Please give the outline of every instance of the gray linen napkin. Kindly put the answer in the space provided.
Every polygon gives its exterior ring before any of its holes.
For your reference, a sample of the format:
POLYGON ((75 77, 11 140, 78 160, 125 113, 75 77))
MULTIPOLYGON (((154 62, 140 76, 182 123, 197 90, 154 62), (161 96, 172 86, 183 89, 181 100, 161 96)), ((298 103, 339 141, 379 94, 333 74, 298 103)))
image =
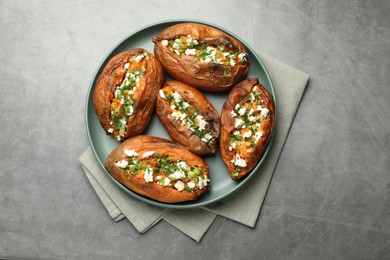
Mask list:
POLYGON ((280 62, 261 52, 257 52, 267 69, 273 82, 276 94, 278 115, 274 143, 266 160, 256 175, 252 177, 251 182, 244 187, 227 198, 209 206, 197 209, 179 210, 164 209, 141 202, 123 192, 108 178, 96 160, 91 149, 87 149, 79 159, 86 176, 112 218, 117 221, 126 217, 140 233, 144 233, 157 223, 163 219, 193 239, 199 242, 218 215, 254 228, 256 222, 276 165, 282 150, 294 117, 309 78, 306 74, 280 62))

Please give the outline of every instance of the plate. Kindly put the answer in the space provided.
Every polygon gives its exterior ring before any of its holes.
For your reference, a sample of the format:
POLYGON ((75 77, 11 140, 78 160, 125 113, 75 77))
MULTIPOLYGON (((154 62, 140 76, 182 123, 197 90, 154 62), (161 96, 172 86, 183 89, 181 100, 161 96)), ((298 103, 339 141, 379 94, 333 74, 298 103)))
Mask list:
MULTIPOLYGON (((140 195, 132 191, 117 181, 108 173, 104 167, 104 163, 107 157, 112 150, 121 144, 113 138, 106 135, 100 124, 94 111, 93 98, 94 87, 97 80, 104 67, 111 58, 117 54, 126 50, 134 48, 143 48, 152 53, 154 46, 152 41, 152 37, 157 35, 164 29, 175 24, 185 22, 194 22, 209 25, 225 32, 231 35, 240 41, 246 48, 251 63, 247 77, 257 77, 262 85, 272 94, 276 106, 275 92, 270 78, 265 67, 252 48, 236 35, 219 26, 202 21, 192 20, 170 20, 156 23, 140 29, 129 35, 115 46, 106 56, 99 66, 92 78, 87 94, 86 101, 85 116, 87 133, 90 145, 98 162, 104 171, 117 186, 128 194, 142 201, 156 206, 180 209, 195 208, 208 205, 216 202, 226 197, 239 189, 249 182, 252 176, 256 174, 262 174, 259 168, 266 159, 273 142, 273 136, 261 159, 251 172, 245 177, 238 181, 234 181, 230 178, 222 159, 218 152, 214 155, 203 158, 209 166, 211 183, 211 187, 210 191, 204 194, 197 201, 186 202, 175 204, 162 203, 140 195)), ((155 113, 154 114, 144 134, 170 139, 168 134, 155 113)), ((217 93, 203 92, 212 103, 219 113, 227 97, 228 93, 217 93)))

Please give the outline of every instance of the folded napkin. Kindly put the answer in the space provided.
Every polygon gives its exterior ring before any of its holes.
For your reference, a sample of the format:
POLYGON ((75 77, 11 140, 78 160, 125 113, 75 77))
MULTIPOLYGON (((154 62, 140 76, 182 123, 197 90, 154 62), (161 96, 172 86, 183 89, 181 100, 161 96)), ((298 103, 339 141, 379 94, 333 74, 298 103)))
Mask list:
POLYGON ((274 85, 277 103, 277 118, 275 135, 272 146, 267 157, 256 175, 252 176, 250 183, 227 198, 205 207, 194 209, 179 210, 162 208, 144 203, 127 194, 115 185, 103 171, 90 148, 85 151, 79 159, 86 176, 111 217, 116 221, 127 218, 140 233, 144 233, 163 219, 193 239, 199 242, 213 222, 217 215, 227 218, 250 227, 254 227, 271 180, 272 176, 286 139, 293 120, 309 78, 307 74, 282 63, 261 52, 257 52, 266 67, 274 85))

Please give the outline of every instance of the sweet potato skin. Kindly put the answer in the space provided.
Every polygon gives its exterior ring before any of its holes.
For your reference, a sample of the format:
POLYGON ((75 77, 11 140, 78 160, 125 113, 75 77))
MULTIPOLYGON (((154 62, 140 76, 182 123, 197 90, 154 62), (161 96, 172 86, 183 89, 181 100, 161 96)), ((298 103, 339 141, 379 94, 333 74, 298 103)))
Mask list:
POLYGON ((256 78, 250 78, 240 82, 233 88, 224 104, 221 112, 220 121, 221 128, 219 145, 221 156, 232 179, 237 180, 247 175, 256 165, 260 160, 269 143, 274 131, 275 110, 275 106, 272 95, 262 86, 256 78), (237 103, 238 103, 250 94, 252 89, 255 85, 259 86, 261 90, 263 103, 261 105, 269 110, 269 115, 261 123, 260 128, 263 134, 254 150, 251 154, 250 160, 247 163, 247 167, 241 169, 241 172, 236 176, 234 175, 235 171, 235 166, 232 161, 235 154, 235 151, 229 151, 230 136, 234 128, 235 120, 231 113, 237 103))
POLYGON ((161 156, 168 156, 171 160, 176 161, 182 160, 191 166, 200 166, 205 169, 207 169, 207 177, 209 180, 208 166, 200 157, 190 152, 186 149, 169 140, 158 137, 144 135, 140 135, 126 140, 109 154, 105 163, 105 167, 110 174, 119 182, 131 190, 139 194, 164 203, 175 203, 196 200, 201 195, 210 189, 210 184, 202 189, 191 192, 185 190, 179 191, 171 187, 164 187, 154 182, 146 183, 144 180, 133 177, 129 180, 119 167, 115 165, 115 162, 127 158, 123 152, 125 149, 134 150, 140 155, 151 150, 156 152, 161 156))
POLYGON ((228 91, 247 74, 249 66, 249 61, 244 64, 237 64, 231 67, 223 64, 207 63, 203 63, 199 61, 194 62, 194 58, 190 56, 179 56, 171 52, 162 45, 162 40, 171 40, 178 36, 185 36, 190 35, 195 38, 210 44, 215 44, 219 41, 223 41, 239 51, 246 52, 245 47, 235 38, 213 27, 196 23, 180 23, 167 28, 158 35, 152 38, 155 44, 154 51, 156 58, 160 61, 166 72, 176 79, 199 89, 209 91, 228 91))
POLYGON ((109 60, 109 61, 105 66, 96 83, 93 97, 95 113, 98 117, 100 124, 107 134, 113 135, 107 131, 112 127, 110 124, 111 120, 110 115, 111 112, 110 105, 115 95, 115 86, 121 83, 124 77, 126 72, 122 70, 125 63, 128 62, 129 58, 139 54, 146 53, 146 70, 144 76, 140 79, 138 88, 140 92, 139 97, 134 104, 134 114, 130 116, 126 128, 122 141, 128 138, 139 134, 143 132, 147 126, 154 110, 155 100, 158 91, 164 81, 163 69, 160 63, 152 54, 141 48, 136 48, 118 54, 109 60))
MULTIPOLYGON (((157 95, 156 104, 156 110, 158 117, 172 139, 176 142, 182 145, 195 154, 202 156, 212 154, 216 152, 217 141, 211 146, 201 140, 202 139, 186 126, 181 125, 181 123, 172 119, 170 116, 170 110, 169 103, 159 95, 157 95)), ((178 93, 192 106, 199 109, 199 114, 207 121, 215 136, 218 138, 220 129, 219 124, 219 117, 218 113, 213 106, 211 102, 207 99, 205 95, 196 89, 184 83, 178 81, 170 80, 163 85, 168 86, 178 93)))

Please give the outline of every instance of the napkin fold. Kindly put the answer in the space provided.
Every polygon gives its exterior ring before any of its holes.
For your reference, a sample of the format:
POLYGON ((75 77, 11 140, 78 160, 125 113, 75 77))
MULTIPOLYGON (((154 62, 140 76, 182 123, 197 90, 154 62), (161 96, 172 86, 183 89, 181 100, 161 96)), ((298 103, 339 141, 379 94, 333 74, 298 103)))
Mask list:
POLYGON ((126 217, 139 232, 144 233, 156 224, 162 219, 195 240, 199 242, 212 224, 217 215, 224 217, 250 227, 254 227, 259 214, 281 152, 308 81, 309 75, 278 61, 264 53, 258 51, 257 53, 266 67, 274 86, 276 96, 277 116, 275 136, 267 158, 259 169, 256 175, 252 176, 249 184, 222 200, 208 206, 196 209, 175 210, 162 208, 144 203, 128 195, 113 183, 101 168, 90 147, 80 156, 79 160, 87 178, 113 220, 118 221, 126 217))

